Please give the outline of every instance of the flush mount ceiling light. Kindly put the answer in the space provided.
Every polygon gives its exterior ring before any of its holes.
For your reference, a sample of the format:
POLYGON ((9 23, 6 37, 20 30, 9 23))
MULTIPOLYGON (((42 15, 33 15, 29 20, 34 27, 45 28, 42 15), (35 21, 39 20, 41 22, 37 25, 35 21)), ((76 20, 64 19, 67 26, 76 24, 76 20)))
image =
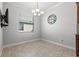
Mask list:
POLYGON ((43 12, 45 11, 41 11, 38 7, 38 1, 37 4, 37 8, 34 10, 32 10, 33 15, 35 16, 39 16, 45 13, 43 12))

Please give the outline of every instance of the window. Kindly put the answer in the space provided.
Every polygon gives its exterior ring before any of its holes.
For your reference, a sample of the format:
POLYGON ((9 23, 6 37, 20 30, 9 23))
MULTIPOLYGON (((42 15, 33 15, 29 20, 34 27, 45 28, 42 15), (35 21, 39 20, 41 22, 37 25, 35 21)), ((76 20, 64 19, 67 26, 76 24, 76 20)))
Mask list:
POLYGON ((29 24, 24 24, 24 31, 28 31, 29 32, 33 31, 33 26, 29 24))
POLYGON ((18 29, 22 32, 33 32, 33 23, 21 22, 20 23, 20 29, 18 29))
POLYGON ((33 32, 33 23, 22 22, 18 23, 20 24, 20 29, 18 29, 22 32, 33 32))
POLYGON ((33 18, 29 16, 23 19, 19 18, 21 19, 19 22, 19 31, 22 32, 33 32, 34 31, 34 27, 33 18))

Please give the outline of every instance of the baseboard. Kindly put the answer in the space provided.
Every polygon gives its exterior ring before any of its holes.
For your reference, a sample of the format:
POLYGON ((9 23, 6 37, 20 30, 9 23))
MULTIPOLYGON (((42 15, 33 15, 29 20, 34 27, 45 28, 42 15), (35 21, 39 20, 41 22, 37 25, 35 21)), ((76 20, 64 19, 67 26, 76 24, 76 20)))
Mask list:
POLYGON ((73 47, 69 47, 71 46, 64 45, 60 43, 49 40, 45 39, 41 39, 48 42, 54 44, 64 47, 70 49, 75 50, 75 48, 73 47))
POLYGON ((5 45, 4 44, 3 48, 14 46, 21 44, 22 44, 35 41, 40 40, 38 39, 34 39, 26 41, 16 43, 5 45))
MULTIPOLYGON (((60 43, 49 40, 45 39, 41 39, 42 40, 49 42, 53 44, 55 44, 69 49, 75 50, 75 48, 73 47, 69 47, 71 46, 64 45, 60 43)), ((3 46, 3 48, 14 46, 21 44, 22 44, 35 41, 38 40, 40 39, 37 39, 32 39, 34 40, 30 40, 21 42, 10 44, 3 46)))

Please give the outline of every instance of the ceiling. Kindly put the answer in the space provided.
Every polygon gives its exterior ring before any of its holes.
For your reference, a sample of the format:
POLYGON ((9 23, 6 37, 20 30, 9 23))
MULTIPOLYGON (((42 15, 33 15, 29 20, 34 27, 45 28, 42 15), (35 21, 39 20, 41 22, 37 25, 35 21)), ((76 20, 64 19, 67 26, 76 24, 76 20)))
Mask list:
MULTIPOLYGON (((31 10, 36 9, 37 5, 37 3, 35 2, 7 2, 5 3, 9 3, 23 7, 28 8, 31 10)), ((52 7, 60 2, 38 2, 38 5, 39 9, 40 9, 44 11, 51 7, 52 7)))
MULTIPOLYGON (((39 2, 38 5, 39 9, 45 10, 59 3, 57 2, 39 2)), ((24 3, 20 3, 18 4, 24 5, 31 9, 36 9, 37 7, 37 3, 35 2, 26 2, 28 3, 22 2, 24 3)))

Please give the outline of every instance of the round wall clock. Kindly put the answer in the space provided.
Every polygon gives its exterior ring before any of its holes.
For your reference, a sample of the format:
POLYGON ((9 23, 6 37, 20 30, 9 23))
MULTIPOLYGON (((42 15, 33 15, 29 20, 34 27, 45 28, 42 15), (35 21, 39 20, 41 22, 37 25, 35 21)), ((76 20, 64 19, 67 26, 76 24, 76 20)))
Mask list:
POLYGON ((54 24, 56 22, 57 18, 58 17, 54 14, 53 14, 49 16, 47 20, 49 24, 54 24))

